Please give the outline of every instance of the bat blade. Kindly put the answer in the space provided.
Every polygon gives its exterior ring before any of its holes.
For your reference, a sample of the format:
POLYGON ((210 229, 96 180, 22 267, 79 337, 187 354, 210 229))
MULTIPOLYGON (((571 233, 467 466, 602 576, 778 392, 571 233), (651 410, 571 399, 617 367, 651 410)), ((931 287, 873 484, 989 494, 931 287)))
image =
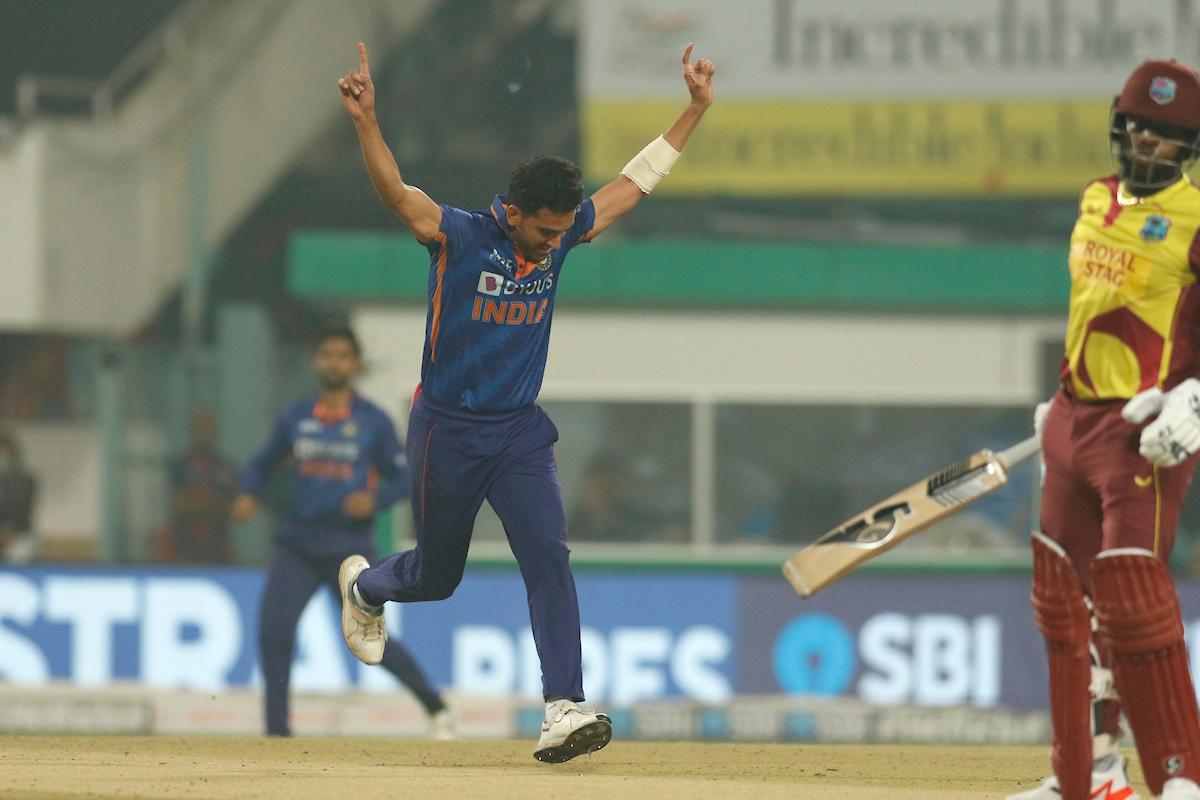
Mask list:
POLYGON ((797 593, 805 597, 838 580, 865 562, 893 548, 909 537, 952 515, 981 497, 1000 488, 1007 482, 1009 468, 1040 450, 1040 441, 1032 437, 999 454, 985 449, 939 471, 874 505, 826 533, 799 551, 783 565, 783 572, 797 593))

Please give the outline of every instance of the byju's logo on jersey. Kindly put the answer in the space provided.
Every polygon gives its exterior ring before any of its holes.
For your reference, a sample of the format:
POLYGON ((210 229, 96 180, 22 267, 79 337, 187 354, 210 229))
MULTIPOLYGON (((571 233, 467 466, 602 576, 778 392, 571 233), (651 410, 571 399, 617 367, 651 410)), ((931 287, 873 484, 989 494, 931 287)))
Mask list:
POLYGON ((1171 224, 1170 220, 1162 216, 1156 215, 1149 216, 1146 222, 1139 234, 1142 239, 1147 242, 1159 242, 1164 240, 1168 234, 1171 224))
POLYGON ((489 272, 481 272, 477 287, 477 291, 483 294, 494 296, 507 295, 540 295, 551 290, 554 285, 554 276, 549 274, 542 278, 524 283, 519 283, 498 274, 489 272))
POLYGON ((1148 93, 1151 99, 1157 104, 1162 105, 1171 103, 1176 98, 1177 85, 1174 80, 1166 77, 1153 77, 1148 93))
POLYGON ((479 282, 476 290, 486 295, 498 296, 503 292, 505 280, 504 276, 495 273, 487 272, 481 272, 479 282))

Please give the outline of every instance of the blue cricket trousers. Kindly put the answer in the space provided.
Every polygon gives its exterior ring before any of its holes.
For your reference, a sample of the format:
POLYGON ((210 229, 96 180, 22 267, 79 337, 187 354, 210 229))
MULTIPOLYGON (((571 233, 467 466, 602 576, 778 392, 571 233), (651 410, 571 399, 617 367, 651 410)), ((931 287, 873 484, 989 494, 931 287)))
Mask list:
MULTIPOLYGON (((265 685, 265 720, 267 735, 290 736, 289 707, 289 686, 297 626, 302 613, 309 600, 322 583, 331 590, 339 607, 341 602, 337 576, 341 560, 350 553, 328 555, 308 553, 282 542, 277 542, 265 586, 259 612, 259 637, 260 657, 265 685)), ((428 713, 433 714, 444 708, 443 700, 409 652, 399 641, 388 639, 381 664, 411 690, 428 713)))
POLYGON ((504 414, 476 414, 435 405, 420 394, 414 403, 408 427, 408 447, 416 544, 413 549, 391 556, 359 575, 358 591, 368 603, 431 601, 449 597, 461 581, 477 513, 486 498, 500 518, 526 586, 531 627, 542 670, 544 698, 583 701, 579 611, 574 579, 570 570, 565 518, 553 449, 559 433, 545 412, 535 404, 504 414))

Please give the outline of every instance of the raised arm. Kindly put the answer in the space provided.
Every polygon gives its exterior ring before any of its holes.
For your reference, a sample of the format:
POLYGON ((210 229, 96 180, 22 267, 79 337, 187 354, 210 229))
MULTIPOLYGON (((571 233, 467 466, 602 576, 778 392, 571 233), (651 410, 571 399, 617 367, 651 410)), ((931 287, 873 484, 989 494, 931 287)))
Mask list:
POLYGON ((368 174, 380 198, 401 220, 420 242, 426 243, 435 239, 441 224, 441 208, 419 188, 407 184, 403 181, 397 164, 381 133, 375 113, 375 92, 370 73, 366 45, 360 41, 358 48, 360 63, 358 69, 352 70, 338 81, 343 104, 353 120, 368 174))
POLYGON ((693 65, 690 60, 693 44, 689 43, 683 55, 683 76, 691 97, 690 102, 671 127, 630 161, 616 178, 591 195, 597 213, 591 236, 597 235, 618 219, 631 211, 670 170, 714 98, 712 79, 715 73, 715 65, 709 59, 701 58, 693 65))

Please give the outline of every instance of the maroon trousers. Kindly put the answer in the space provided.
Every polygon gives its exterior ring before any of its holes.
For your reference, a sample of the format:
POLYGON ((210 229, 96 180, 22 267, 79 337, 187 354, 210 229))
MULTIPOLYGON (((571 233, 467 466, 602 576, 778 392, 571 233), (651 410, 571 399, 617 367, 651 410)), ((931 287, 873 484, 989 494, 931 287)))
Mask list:
MULTIPOLYGON (((1173 547, 1179 515, 1200 454, 1173 468, 1155 468, 1137 453, 1142 427, 1121 419, 1122 401, 1082 404, 1060 391, 1054 399, 1043 433, 1044 484, 1040 524, 1043 533, 1061 547, 1079 581, 1073 598, 1047 567, 1034 573, 1034 602, 1040 627, 1046 638, 1051 670, 1051 709, 1055 724, 1055 768, 1066 800, 1089 796, 1085 780, 1091 759, 1091 742, 1081 740, 1079 715, 1085 713, 1087 668, 1073 634, 1087 635, 1082 623, 1055 610, 1085 612, 1080 589, 1092 600, 1097 629, 1092 638, 1102 662, 1112 668, 1116 686, 1129 718, 1148 785, 1156 795, 1171 776, 1200 780, 1200 726, 1174 584, 1165 564, 1173 547), (1067 627, 1058 618, 1075 621, 1067 627)), ((1111 701, 1102 708, 1096 732, 1116 733, 1120 708, 1111 701)), ((1035 560, 1053 566, 1054 552, 1035 538, 1035 560)))
POLYGON ((1099 551, 1132 546, 1148 550, 1165 561, 1173 548, 1179 515, 1198 462, 1196 457, 1168 470, 1152 467, 1138 452, 1138 441, 1142 427, 1125 422, 1120 415, 1124 402, 1082 403, 1060 391, 1054 398, 1043 433, 1043 458, 1045 466, 1040 529, 1063 548, 1074 565, 1085 593, 1091 595, 1090 564, 1099 551))

